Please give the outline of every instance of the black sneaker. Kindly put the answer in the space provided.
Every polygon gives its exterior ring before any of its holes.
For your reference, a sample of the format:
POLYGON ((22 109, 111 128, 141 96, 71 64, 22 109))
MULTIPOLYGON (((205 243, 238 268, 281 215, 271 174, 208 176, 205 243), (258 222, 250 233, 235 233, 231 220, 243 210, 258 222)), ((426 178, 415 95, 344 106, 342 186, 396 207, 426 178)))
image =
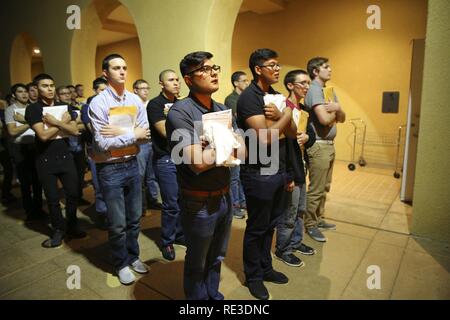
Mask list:
POLYGON ((268 291, 262 281, 253 281, 251 282, 247 282, 246 284, 252 296, 260 300, 268 300, 270 296, 268 291))
POLYGON ((166 260, 173 261, 175 258, 175 251, 173 247, 173 245, 170 245, 163 247, 161 250, 163 256, 166 260))
POLYGON ((303 243, 302 242, 299 246, 294 248, 294 250, 304 255, 314 255, 316 252, 316 250, 311 247, 308 246, 303 243))
POLYGON ((263 280, 269 282, 271 282, 277 284, 284 284, 288 283, 289 280, 283 273, 273 270, 267 274, 264 275, 263 280))
POLYGON ((295 255, 291 253, 287 254, 283 254, 276 252, 275 254, 276 258, 280 260, 286 264, 293 267, 300 267, 304 265, 303 261, 299 258, 295 256, 295 255))
POLYGON ((318 224, 318 228, 326 230, 336 230, 336 225, 334 224, 328 223, 324 220, 321 220, 318 224))
POLYGON ((56 230, 51 238, 48 239, 43 242, 42 245, 45 248, 57 248, 61 247, 64 236, 64 232, 61 230, 56 230))

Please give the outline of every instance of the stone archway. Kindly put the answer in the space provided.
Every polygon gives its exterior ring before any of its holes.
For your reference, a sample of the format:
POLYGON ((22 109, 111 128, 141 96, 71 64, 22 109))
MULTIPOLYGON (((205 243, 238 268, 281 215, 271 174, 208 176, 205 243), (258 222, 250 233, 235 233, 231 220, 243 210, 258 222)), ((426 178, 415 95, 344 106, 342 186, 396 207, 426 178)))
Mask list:
POLYGON ((36 41, 27 33, 18 34, 12 43, 10 57, 10 82, 11 84, 20 82, 25 83, 31 82, 32 78, 38 74, 44 72, 44 68, 42 54, 41 50, 36 41))
POLYGON ((141 52, 138 35, 134 22, 125 5, 121 2, 117 0, 94 0, 82 9, 81 30, 75 30, 72 38, 71 59, 71 65, 72 83, 82 83, 86 88, 90 88, 93 80, 102 74, 98 55, 113 53, 105 47, 112 44, 121 43, 125 40, 134 39, 131 49, 126 49, 122 52, 123 47, 117 46, 119 49, 114 52, 122 54, 129 64, 132 64, 131 70, 134 71, 127 84, 129 90, 135 77, 142 77, 141 52))

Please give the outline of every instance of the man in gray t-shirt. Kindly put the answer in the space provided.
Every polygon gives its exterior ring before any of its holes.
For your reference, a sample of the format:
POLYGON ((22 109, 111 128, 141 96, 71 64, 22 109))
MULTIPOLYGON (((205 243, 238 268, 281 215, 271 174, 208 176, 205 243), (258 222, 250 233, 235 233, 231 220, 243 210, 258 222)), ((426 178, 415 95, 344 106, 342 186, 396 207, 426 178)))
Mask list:
POLYGON ((327 58, 317 57, 310 60, 307 67, 308 71, 312 80, 311 86, 305 99, 305 105, 310 115, 317 138, 315 144, 307 150, 309 161, 309 186, 307 194, 307 209, 304 221, 307 232, 315 241, 325 242, 326 238, 319 229, 335 229, 336 226, 323 220, 326 197, 326 193, 330 191, 332 173, 335 156, 334 139, 336 136, 336 123, 344 123, 346 116, 335 94, 330 89, 326 89, 326 84, 331 78, 331 69, 327 58))
POLYGON ((19 84, 14 85, 11 89, 11 93, 16 101, 13 105, 8 106, 5 112, 5 121, 11 142, 10 147, 10 154, 16 168, 17 174, 20 184, 23 208, 27 216, 27 221, 46 218, 42 210, 42 187, 37 174, 36 165, 36 160, 35 137, 34 132, 24 118, 25 111, 27 107, 29 98, 27 88, 24 84, 19 84))

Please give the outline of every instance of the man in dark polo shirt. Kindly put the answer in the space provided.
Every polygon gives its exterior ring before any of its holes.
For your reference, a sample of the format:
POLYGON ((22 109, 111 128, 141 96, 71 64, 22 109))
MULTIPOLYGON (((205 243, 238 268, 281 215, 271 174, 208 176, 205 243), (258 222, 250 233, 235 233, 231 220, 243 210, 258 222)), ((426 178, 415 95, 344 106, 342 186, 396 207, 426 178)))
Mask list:
POLYGON ((329 223, 324 220, 324 214, 326 195, 330 190, 335 155, 334 140, 336 136, 336 123, 341 123, 345 122, 346 115, 341 106, 335 94, 333 98, 334 101, 325 101, 323 89, 331 78, 331 69, 327 58, 317 57, 309 61, 307 67, 308 72, 312 80, 310 88, 306 96, 305 101, 306 110, 309 112, 317 138, 315 144, 307 150, 309 159, 309 185, 307 193, 307 210, 305 216, 305 227, 308 234, 313 239, 320 242, 326 242, 326 238, 319 229, 332 230, 336 229, 336 225, 329 223))
POLYGON ((87 235, 78 226, 76 214, 79 195, 78 190, 78 179, 74 161, 69 149, 68 138, 58 139, 54 139, 58 134, 65 133, 69 135, 78 135, 78 130, 76 122, 77 114, 68 106, 69 110, 63 116, 61 120, 58 120, 53 116, 49 114, 44 114, 44 107, 55 105, 55 87, 53 78, 46 74, 40 74, 33 79, 38 88, 39 98, 37 102, 28 106, 25 113, 25 118, 29 125, 35 132, 36 136, 35 140, 37 149, 37 171, 44 190, 47 201, 53 232, 51 238, 43 242, 43 247, 48 248, 53 248, 61 245, 65 234, 75 238, 82 238, 87 235), (66 204, 65 209, 67 221, 67 227, 59 204, 58 178, 63 186, 66 198, 66 204))
MULTIPOLYGON (((227 110, 225 106, 212 100, 211 95, 219 89, 218 76, 221 68, 211 62, 212 54, 207 52, 196 52, 186 55, 180 63, 180 71, 190 91, 189 97, 178 101, 170 108, 166 124, 166 131, 172 151, 172 158, 177 164, 177 175, 180 192, 181 221, 186 241, 187 248, 184 267, 184 290, 187 299, 204 300, 209 299, 221 301, 224 297, 219 291, 221 263, 226 254, 232 221, 232 206, 229 192, 230 180, 230 172, 229 168, 215 164, 215 149, 208 147, 204 148, 201 142, 198 122, 201 126, 202 115, 211 112, 227 110)), ((240 152, 245 151, 243 141, 239 138, 241 142, 240 152)))
MULTIPOLYGON (((236 218, 241 219, 245 218, 245 212, 244 212, 246 208, 245 197, 240 179, 240 166, 237 166, 230 169, 231 171, 231 193, 233 204, 233 216, 236 218)), ((249 85, 249 81, 245 72, 241 71, 237 71, 232 74, 231 79, 232 84, 234 88, 233 92, 225 98, 225 105, 232 110, 234 118, 237 116, 236 110, 237 106, 237 102, 240 95, 249 85)))
POLYGON ((159 83, 162 89, 161 93, 147 104, 147 111, 153 142, 153 166, 160 189, 162 200, 161 231, 161 250, 164 258, 171 261, 175 259, 174 243, 184 245, 184 237, 181 226, 180 211, 178 203, 178 188, 176 172, 176 167, 170 156, 170 149, 168 143, 166 132, 166 120, 168 111, 176 100, 180 90, 179 76, 172 70, 163 70, 159 76, 159 83))
POLYGON ((281 284, 287 283, 288 279, 285 275, 272 269, 271 247, 274 229, 287 206, 287 187, 292 179, 287 172, 286 135, 296 137, 295 126, 291 120, 292 112, 291 108, 284 108, 283 112, 279 111, 277 107, 272 104, 265 106, 264 95, 278 93, 270 86, 279 80, 280 66, 277 59, 278 55, 275 51, 268 49, 258 49, 250 55, 249 66, 254 78, 250 85, 239 97, 237 108, 237 119, 239 127, 246 131, 246 138, 252 131, 257 137, 257 141, 251 138, 246 140, 249 157, 241 167, 241 178, 247 203, 248 216, 243 245, 244 269, 247 285, 251 294, 258 299, 269 300, 269 294, 263 283, 265 281, 281 284), (262 152, 251 152, 256 146, 260 151, 266 149, 268 153, 269 163, 263 158, 262 152))

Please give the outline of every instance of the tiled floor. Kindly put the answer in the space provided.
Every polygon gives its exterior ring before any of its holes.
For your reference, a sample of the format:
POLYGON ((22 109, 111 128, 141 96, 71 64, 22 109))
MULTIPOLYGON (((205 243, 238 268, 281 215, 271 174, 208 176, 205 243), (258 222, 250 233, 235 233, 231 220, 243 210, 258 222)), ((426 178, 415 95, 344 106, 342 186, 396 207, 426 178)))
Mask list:
MULTIPOLYGON (((267 284, 273 299, 450 299, 450 248, 448 244, 410 237, 409 232, 412 212, 411 207, 400 202, 398 197, 400 181, 393 178, 390 170, 358 167, 356 171, 348 171, 345 163, 337 162, 334 173, 332 188, 326 207, 327 217, 337 224, 337 230, 325 232, 329 241, 323 245, 306 237, 305 242, 318 250, 315 256, 301 256, 306 265, 301 268, 290 267, 275 259, 274 264, 276 269, 287 274, 291 281, 286 285, 267 284), (373 266, 380 268, 380 289, 368 289, 367 282, 371 283, 373 266)), ((81 207, 80 217, 89 234, 87 239, 68 242, 59 249, 44 249, 39 245, 47 238, 48 227, 37 224, 24 224, 20 206, 16 205, 10 208, 1 208, 0 219, 0 299, 183 299, 182 280, 184 248, 176 247, 177 259, 167 263, 161 256, 156 244, 159 238, 160 212, 148 210, 148 216, 142 219, 142 230, 140 238, 141 257, 151 268, 150 274, 140 277, 133 286, 121 286, 110 267, 106 232, 96 229, 91 220, 92 207, 81 207), (67 285, 70 276, 66 269, 72 265, 78 266, 81 271, 81 289, 68 290, 67 285)), ((242 262, 242 242, 245 225, 245 220, 234 220, 229 248, 222 270, 221 290, 227 299, 253 299, 243 284, 244 278, 242 262)), ((84 189, 89 200, 93 200, 91 187, 84 189)))

